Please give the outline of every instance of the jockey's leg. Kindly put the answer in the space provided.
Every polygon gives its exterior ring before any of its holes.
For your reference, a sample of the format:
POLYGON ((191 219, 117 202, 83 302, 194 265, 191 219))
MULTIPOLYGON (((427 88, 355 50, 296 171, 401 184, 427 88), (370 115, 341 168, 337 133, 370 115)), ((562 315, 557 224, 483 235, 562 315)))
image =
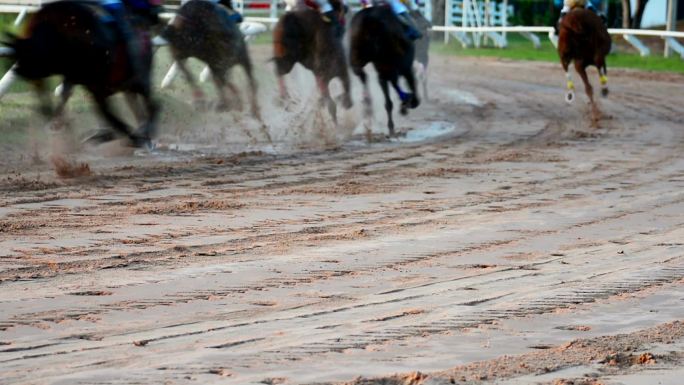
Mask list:
POLYGON ((601 19, 604 25, 607 26, 607 18, 605 14, 595 6, 593 4, 591 1, 588 1, 586 8, 591 11, 598 15, 601 19))
POLYGON ((324 22, 328 23, 332 28, 336 36, 340 36, 344 33, 338 16, 329 1, 330 0, 314 0, 319 7, 319 11, 324 22))
POLYGON ((107 11, 112 17, 117 30, 124 42, 124 44, 132 72, 133 72, 133 77, 140 79, 145 78, 143 75, 144 71, 144 67, 142 64, 141 52, 138 40, 134 33, 130 24, 126 19, 126 12, 122 3, 105 3, 104 6, 107 11))
POLYGON ((239 23, 243 21, 242 15, 233 8, 231 0, 209 0, 218 5, 219 12, 225 24, 228 28, 232 28, 232 22, 239 23))
POLYGON ((399 0, 390 0, 389 2, 392 9, 404 27, 406 32, 406 35, 409 39, 414 40, 422 38, 422 34, 418 29, 411 15, 410 16, 408 8, 399 0))

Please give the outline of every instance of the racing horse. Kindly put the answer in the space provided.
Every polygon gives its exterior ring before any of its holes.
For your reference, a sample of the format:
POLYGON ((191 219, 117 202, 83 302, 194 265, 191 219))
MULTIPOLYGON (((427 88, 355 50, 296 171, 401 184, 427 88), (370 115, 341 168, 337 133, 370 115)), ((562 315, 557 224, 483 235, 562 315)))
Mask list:
MULTIPOLYGON (((333 78, 339 78, 343 84, 342 106, 347 109, 351 108, 350 83, 346 57, 342 43, 342 39, 334 24, 323 21, 320 14, 311 4, 296 6, 292 11, 287 12, 280 18, 273 31, 275 69, 278 80, 280 97, 284 100, 288 98, 288 93, 285 85, 284 76, 293 70, 294 64, 299 63, 314 73, 321 96, 321 104, 326 104, 333 121, 337 124, 337 106, 330 94, 329 83, 333 78)), ((329 0, 334 10, 341 20, 340 25, 343 25, 343 17, 346 9, 341 0, 329 0)))
MULTIPOLYGON (((152 98, 150 76, 152 61, 152 54, 149 30, 157 22, 158 4, 150 2, 151 6, 145 12, 129 10, 128 16, 140 42, 141 49, 143 73, 135 73, 131 64, 121 36, 107 20, 109 16, 97 3, 67 0, 45 4, 29 21, 24 37, 9 35, 10 40, 7 44, 13 48, 17 74, 33 83, 39 97, 41 113, 50 118, 60 118, 74 85, 83 85, 93 97, 100 113, 116 132, 129 138, 134 146, 149 145, 151 138, 155 133, 159 108, 152 98), (108 98, 119 91, 141 96, 144 102, 146 120, 136 132, 113 113, 108 98), (60 103, 53 109, 46 78, 54 75, 60 75, 64 77, 60 103)), ((115 139, 115 133, 110 130, 96 134, 88 140, 103 142, 115 139)), ((132 96, 128 101, 139 101, 132 96)))
POLYGON ((562 66, 566 74, 567 84, 566 102, 571 103, 574 99, 574 86, 569 69, 570 62, 574 62, 575 69, 580 76, 584 84, 586 93, 589 99, 592 109, 594 123, 598 120, 599 112, 593 97, 593 89, 587 77, 586 68, 592 65, 597 66, 603 97, 608 96, 607 79, 607 70, 605 57, 610 51, 612 42, 606 27, 600 17, 590 10, 576 7, 563 17, 559 26, 558 52, 562 66))
POLYGON ((256 119, 261 120, 257 98, 257 87, 253 74, 253 66, 247 48, 244 36, 239 27, 238 21, 239 14, 233 12, 230 16, 224 13, 229 11, 222 5, 202 0, 191 0, 182 5, 171 24, 164 29, 162 36, 170 43, 171 53, 179 68, 183 73, 193 89, 195 99, 201 99, 203 95, 195 80, 187 68, 186 60, 192 57, 203 61, 210 69, 220 102, 218 106, 220 110, 228 110, 231 104, 225 91, 226 87, 230 89, 234 95, 238 108, 242 105, 237 87, 230 81, 229 72, 233 66, 240 65, 246 73, 251 93, 250 97, 251 113, 256 119))
MULTIPOLYGON (((414 43, 405 36, 402 25, 388 5, 377 5, 362 10, 355 14, 351 21, 350 34, 350 63, 353 71, 363 83, 364 105, 365 114, 368 119, 372 114, 372 105, 366 74, 363 67, 372 62, 378 74, 379 82, 385 98, 385 107, 388 117, 388 126, 390 137, 395 135, 392 113, 393 105, 389 91, 390 83, 399 95, 401 102, 400 112, 405 115, 411 109, 418 107, 420 102, 417 94, 413 66, 415 51, 414 43), (409 93, 402 91, 398 82, 400 77, 404 77, 410 89, 409 93)), ((366 125, 367 139, 371 139, 370 125, 366 125)))

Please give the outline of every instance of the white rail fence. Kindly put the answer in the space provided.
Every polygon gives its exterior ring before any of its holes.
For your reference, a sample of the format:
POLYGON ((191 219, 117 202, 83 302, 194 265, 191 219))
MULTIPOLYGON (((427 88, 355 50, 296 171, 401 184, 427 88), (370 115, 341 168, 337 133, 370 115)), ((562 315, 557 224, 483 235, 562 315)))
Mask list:
MULTIPOLYGON (((480 47, 491 42, 496 47, 503 48, 507 47, 507 33, 518 33, 530 40, 538 49, 542 42, 537 34, 545 34, 555 46, 557 41, 552 27, 536 26, 509 26, 508 19, 514 12, 513 6, 508 4, 508 0, 497 1, 489 0, 445 0, 445 25, 434 25, 431 31, 444 32, 444 40, 447 44, 453 37, 464 47, 480 47)), ((649 48, 639 40, 638 36, 661 37, 666 43, 665 57, 673 50, 684 60, 684 46, 676 39, 684 39, 684 32, 656 30, 626 29, 608 29, 609 34, 621 36, 639 52, 641 56, 647 56, 651 53, 649 48)), ((279 17, 285 10, 285 0, 234 0, 234 5, 245 17, 248 22, 272 25, 276 23, 279 17)), ((13 25, 18 26, 25 20, 26 16, 44 4, 56 0, 0 0, 0 14, 17 14, 13 25)), ((16 76, 11 68, 0 80, 0 99, 6 93, 16 76)), ((432 20, 432 0, 419 0, 416 5, 424 14, 428 20, 432 20)), ((166 1, 169 12, 161 16, 167 18, 172 18, 175 10, 181 4, 180 0, 166 1)), ((353 9, 360 9, 360 0, 348 0, 348 4, 353 9)), ((0 46, 0 57, 11 55, 11 49, 0 46)), ((295 2, 299 0, 286 0, 295 2)))

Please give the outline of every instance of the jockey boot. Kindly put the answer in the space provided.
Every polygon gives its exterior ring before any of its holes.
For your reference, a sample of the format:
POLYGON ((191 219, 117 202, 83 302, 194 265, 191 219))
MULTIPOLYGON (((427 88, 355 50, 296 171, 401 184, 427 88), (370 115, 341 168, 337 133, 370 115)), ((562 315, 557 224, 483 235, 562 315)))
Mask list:
POLYGON ((236 24, 242 23, 243 19, 242 15, 238 12, 229 8, 221 3, 219 2, 218 11, 222 19, 223 19, 224 25, 227 29, 231 29, 234 23, 238 23, 236 24))
POLYGON ((412 17, 408 12, 403 12, 397 15, 398 19, 402 24, 404 28, 406 37, 411 40, 415 40, 419 39, 423 37, 422 33, 419 31, 412 17))

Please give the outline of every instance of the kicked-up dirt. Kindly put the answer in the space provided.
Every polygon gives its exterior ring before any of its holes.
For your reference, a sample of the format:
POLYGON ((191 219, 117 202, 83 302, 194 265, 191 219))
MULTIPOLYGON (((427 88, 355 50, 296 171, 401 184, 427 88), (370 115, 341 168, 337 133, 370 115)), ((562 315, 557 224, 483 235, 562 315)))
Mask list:
MULTIPOLYGON (((600 100, 603 118, 598 129, 590 128, 584 94, 570 107, 563 102, 564 76, 559 65, 435 57, 431 77, 431 99, 405 118, 395 118, 404 138, 366 145, 360 131, 336 148, 290 149, 250 146, 249 152, 222 150, 218 142, 213 152, 183 151, 167 144, 154 153, 88 158, 88 164, 64 163, 81 171, 75 178, 59 177, 46 165, 2 174, 0 185, 0 384, 289 384, 312 383, 381 384, 677 384, 684 373, 684 125, 684 76, 611 70, 611 97, 600 100)), ((264 116, 272 131, 285 114, 296 119, 297 109, 264 116)), ((381 132, 385 119, 376 94, 376 130, 381 132)))

